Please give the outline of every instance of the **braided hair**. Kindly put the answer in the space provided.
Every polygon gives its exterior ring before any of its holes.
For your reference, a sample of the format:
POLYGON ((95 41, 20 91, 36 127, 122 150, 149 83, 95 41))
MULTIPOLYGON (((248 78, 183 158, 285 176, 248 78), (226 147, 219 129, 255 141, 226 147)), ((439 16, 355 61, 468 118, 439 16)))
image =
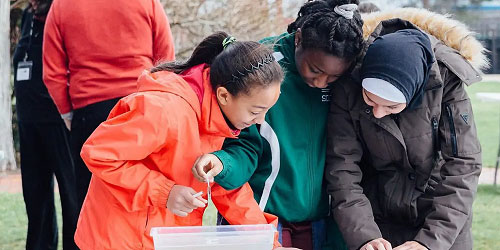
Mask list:
POLYGON ((349 60, 355 59, 363 48, 364 44, 362 27, 363 23, 359 12, 355 11, 352 19, 347 19, 335 12, 334 7, 345 4, 359 4, 359 0, 316 0, 314 1, 309 1, 300 8, 297 19, 288 26, 287 33, 292 33, 300 29, 302 34, 302 39, 301 46, 305 49, 318 49, 337 57, 349 60))

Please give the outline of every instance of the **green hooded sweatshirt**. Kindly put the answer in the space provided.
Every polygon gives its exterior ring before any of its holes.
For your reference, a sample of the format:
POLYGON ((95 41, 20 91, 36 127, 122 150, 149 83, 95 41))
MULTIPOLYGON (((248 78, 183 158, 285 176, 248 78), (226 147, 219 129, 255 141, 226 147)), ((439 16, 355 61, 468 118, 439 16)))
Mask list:
MULTIPOLYGON (((323 181, 325 165, 326 143, 326 126, 330 97, 329 88, 322 89, 309 87, 300 76, 295 63, 295 55, 294 34, 285 33, 279 36, 263 39, 261 43, 272 44, 275 52, 279 52, 283 57, 279 62, 285 73, 281 88, 281 94, 277 102, 266 114, 263 124, 250 127, 240 132, 239 139, 226 139, 222 150, 213 153, 222 161, 224 167, 221 173, 215 177, 215 181, 226 189, 234 189, 242 186, 245 182, 249 182, 255 194, 255 198, 262 210, 271 213, 288 222, 295 222, 314 221, 327 217, 329 212, 329 201, 323 181)), ((332 236, 343 241, 339 232, 335 230, 337 235, 328 235, 328 242, 332 236)))
POLYGON ((266 114, 265 121, 260 127, 254 126, 242 131, 238 139, 226 139, 222 150, 214 153, 223 163, 224 169, 214 180, 226 189, 236 189, 248 181, 255 193, 255 197, 262 209, 290 222, 312 221, 325 217, 328 213, 328 198, 323 183, 326 143, 326 126, 330 95, 329 90, 309 87, 300 76, 295 65, 295 50, 293 34, 286 33, 276 37, 267 38, 260 42, 267 43, 275 43, 274 50, 281 53, 283 57, 279 62, 285 72, 285 76, 281 88, 281 94, 277 102, 266 114))

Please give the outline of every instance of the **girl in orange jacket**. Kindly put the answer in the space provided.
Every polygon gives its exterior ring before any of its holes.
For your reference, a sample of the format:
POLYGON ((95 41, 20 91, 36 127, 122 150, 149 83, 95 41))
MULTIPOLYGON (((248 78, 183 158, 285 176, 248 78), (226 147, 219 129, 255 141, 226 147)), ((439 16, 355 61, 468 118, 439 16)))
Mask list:
MULTIPOLYGON (((256 42, 238 42, 223 32, 218 32, 204 39, 195 49, 190 59, 183 63, 175 62, 164 63, 142 74, 138 80, 138 91, 120 100, 110 113, 108 119, 97 128, 83 146, 81 155, 93 176, 79 219, 75 239, 76 243, 82 250, 117 249, 153 249, 152 239, 149 235, 151 227, 166 226, 201 226, 208 196, 193 198, 194 194, 206 188, 206 183, 198 182, 191 173, 191 168, 198 156, 221 149, 224 139, 237 137, 241 129, 263 121, 265 114, 278 99, 283 74, 270 49, 256 42)), ((277 218, 260 210, 247 183, 238 190, 228 191, 214 183, 210 183, 213 201, 219 212, 232 224, 250 224, 277 223, 277 218)), ((275 247, 280 246, 276 238, 275 247)))

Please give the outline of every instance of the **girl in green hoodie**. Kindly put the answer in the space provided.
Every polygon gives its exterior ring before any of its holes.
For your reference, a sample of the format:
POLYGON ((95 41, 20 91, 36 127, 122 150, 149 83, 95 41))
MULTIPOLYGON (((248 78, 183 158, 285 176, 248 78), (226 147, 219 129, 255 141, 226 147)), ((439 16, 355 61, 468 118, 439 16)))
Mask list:
POLYGON ((323 181, 326 144, 326 125, 330 99, 329 84, 334 82, 350 69, 363 47, 362 28, 363 23, 357 9, 358 1, 340 0, 319 0, 308 2, 302 6, 295 21, 289 25, 287 32, 277 37, 266 38, 261 41, 273 45, 275 54, 285 72, 285 77, 282 83, 281 94, 276 105, 269 110, 259 107, 253 107, 247 111, 255 116, 257 120, 265 120, 261 124, 242 131, 238 139, 225 140, 223 150, 201 156, 193 167, 193 174, 201 181, 213 179, 226 189, 236 189, 248 181, 262 210, 277 215, 280 219, 280 236, 283 246, 291 246, 303 249, 344 249, 345 245, 336 225, 329 217, 329 200, 323 181))

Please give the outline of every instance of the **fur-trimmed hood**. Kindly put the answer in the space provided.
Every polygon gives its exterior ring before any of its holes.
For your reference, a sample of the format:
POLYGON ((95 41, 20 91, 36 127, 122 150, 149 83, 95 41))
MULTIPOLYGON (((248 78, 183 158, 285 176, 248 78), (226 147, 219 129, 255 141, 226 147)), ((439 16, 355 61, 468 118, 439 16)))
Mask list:
POLYGON ((487 51, 479 41, 474 36, 474 32, 470 31, 465 24, 451 18, 447 15, 438 14, 424 9, 410 8, 400 8, 387 11, 370 13, 362 16, 364 23, 363 30, 365 39, 367 39, 382 21, 395 18, 406 20, 410 22, 425 32, 433 36, 448 46, 456 50, 479 72, 481 72, 489 67, 489 62, 486 56, 487 51))

